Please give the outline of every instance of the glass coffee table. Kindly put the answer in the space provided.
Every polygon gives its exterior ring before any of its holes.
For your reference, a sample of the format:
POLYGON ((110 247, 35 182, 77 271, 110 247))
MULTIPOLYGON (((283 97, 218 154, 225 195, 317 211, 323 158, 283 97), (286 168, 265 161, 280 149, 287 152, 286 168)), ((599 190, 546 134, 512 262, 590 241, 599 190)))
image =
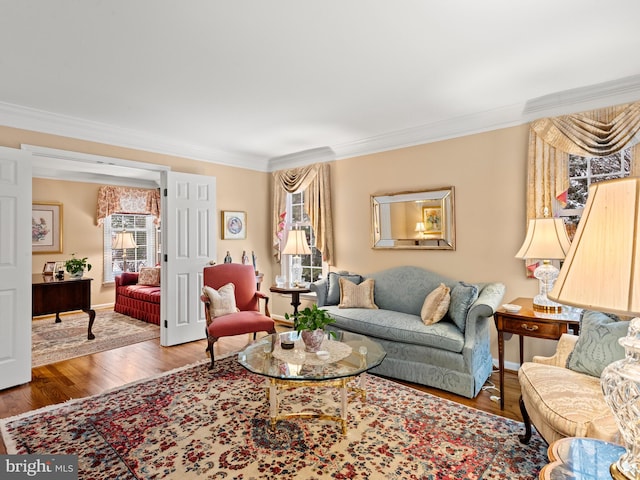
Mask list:
POLYGON ((287 332, 268 335, 249 345, 238 354, 238 362, 250 372, 266 377, 266 383, 269 405, 270 426, 274 430, 278 421, 290 417, 315 418, 339 422, 345 435, 347 430, 347 410, 350 392, 360 397, 362 401, 366 401, 366 372, 380 364, 384 359, 386 354, 381 345, 365 336, 347 332, 336 332, 337 338, 329 337, 324 340, 319 353, 305 352, 305 347, 297 332, 287 332), (313 412, 279 413, 278 391, 302 387, 329 387, 338 388, 340 395, 340 416, 313 412), (293 340, 294 348, 288 349, 282 348, 282 341, 293 340), (355 384, 349 385, 350 380, 360 377, 355 384))

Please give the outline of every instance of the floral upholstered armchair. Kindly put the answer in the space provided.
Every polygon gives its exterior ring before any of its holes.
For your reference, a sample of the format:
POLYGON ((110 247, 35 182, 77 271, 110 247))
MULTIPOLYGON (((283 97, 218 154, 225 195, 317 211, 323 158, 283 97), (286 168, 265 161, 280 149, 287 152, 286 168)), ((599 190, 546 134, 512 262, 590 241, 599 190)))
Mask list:
POLYGON ((550 357, 534 356, 532 361, 523 363, 518 372, 521 389, 520 406, 525 424, 525 433, 520 437, 521 443, 528 443, 532 433, 531 426, 535 427, 548 444, 565 437, 591 437, 615 443, 620 443, 619 433, 613 414, 604 399, 600 381, 600 373, 609 363, 624 357, 624 350, 616 341, 626 334, 629 323, 614 316, 596 312, 585 311, 581 320, 580 336, 565 334, 559 340, 555 354, 550 357))

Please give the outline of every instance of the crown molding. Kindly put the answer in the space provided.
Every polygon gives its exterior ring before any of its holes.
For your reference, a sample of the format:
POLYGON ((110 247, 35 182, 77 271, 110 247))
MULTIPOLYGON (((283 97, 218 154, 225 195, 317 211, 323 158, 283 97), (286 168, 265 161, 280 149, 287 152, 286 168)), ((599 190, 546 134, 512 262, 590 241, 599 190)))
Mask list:
POLYGON ((441 121, 375 136, 356 141, 332 146, 338 160, 347 158, 414 146, 424 144, 510 127, 524 123, 521 117, 522 105, 513 105, 497 109, 461 116, 441 121))
POLYGON ((535 98, 527 101, 522 115, 529 121, 544 117, 562 115, 585 111, 637 101, 640 97, 640 74, 611 81, 568 90, 535 98))
POLYGON ((209 148, 172 141, 164 138, 103 123, 91 121, 8 103, 0 102, 0 125, 101 143, 117 146, 218 164, 261 171, 267 171, 267 159, 255 156, 232 153, 216 149, 209 148))
MULTIPOLYGON (((564 91, 532 99, 523 104, 517 104, 448 119, 442 121, 378 135, 324 148, 332 150, 338 160, 430 143, 524 124, 540 118, 584 111, 632 102, 640 100, 640 74, 612 81, 564 91)), ((301 166, 304 162, 311 163, 328 160, 324 158, 313 159, 312 154, 314 150, 301 151, 299 156, 295 153, 274 160, 284 158, 292 165, 301 166)))
POLYGON ((294 168, 308 165, 314 163, 319 163, 331 161, 336 159, 336 155, 332 148, 328 147, 319 147, 312 149, 306 150, 278 157, 274 157, 269 160, 269 171, 273 172, 281 169, 294 168))
POLYGON ((632 102, 640 100, 640 74, 607 82, 568 90, 531 99, 523 104, 516 104, 481 112, 474 113, 340 144, 315 148, 268 159, 254 155, 246 155, 177 142, 107 124, 99 123, 7 103, 0 102, 0 124, 23 129, 47 133, 207 162, 265 172, 366 155, 440 141, 524 124, 539 118, 561 115, 632 102))

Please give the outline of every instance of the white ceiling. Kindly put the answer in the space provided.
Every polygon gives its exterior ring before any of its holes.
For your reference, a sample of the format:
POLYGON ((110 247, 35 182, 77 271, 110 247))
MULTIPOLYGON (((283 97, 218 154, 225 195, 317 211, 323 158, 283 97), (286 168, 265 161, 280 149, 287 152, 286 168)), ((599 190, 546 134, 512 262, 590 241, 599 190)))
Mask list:
POLYGON ((640 99, 640 3, 636 0, 349 0, 50 0, 44 1, 0 0, 0 124, 267 171, 317 161, 341 158, 521 124, 532 119, 640 99))

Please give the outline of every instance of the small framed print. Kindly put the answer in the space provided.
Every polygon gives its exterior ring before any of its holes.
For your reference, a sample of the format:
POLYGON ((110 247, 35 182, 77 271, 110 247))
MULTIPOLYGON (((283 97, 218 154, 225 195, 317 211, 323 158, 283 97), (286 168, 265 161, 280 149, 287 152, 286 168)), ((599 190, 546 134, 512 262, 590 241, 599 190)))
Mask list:
POLYGON ((49 262, 45 262, 43 269, 43 275, 53 275, 56 270, 56 266, 57 262, 53 261, 54 262, 47 261, 49 262))
POLYGON ((223 239, 246 239, 246 212, 236 211, 222 211, 222 226, 221 230, 223 239))
POLYGON ((62 204, 49 202, 32 202, 32 253, 62 253, 62 204))

